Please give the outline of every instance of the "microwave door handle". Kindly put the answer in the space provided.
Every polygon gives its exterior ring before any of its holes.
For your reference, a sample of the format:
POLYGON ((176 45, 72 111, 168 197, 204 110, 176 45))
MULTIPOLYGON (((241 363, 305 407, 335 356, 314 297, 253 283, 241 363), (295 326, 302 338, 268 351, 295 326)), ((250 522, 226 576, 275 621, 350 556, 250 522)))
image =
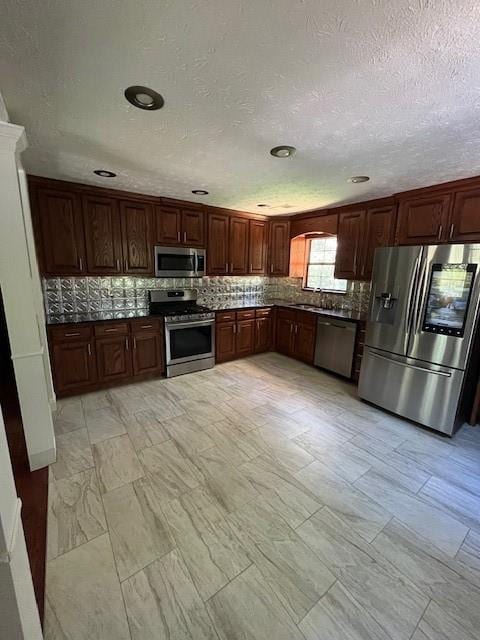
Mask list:
POLYGON ((194 254, 194 268, 195 276, 198 277, 199 270, 198 251, 195 251, 194 254))

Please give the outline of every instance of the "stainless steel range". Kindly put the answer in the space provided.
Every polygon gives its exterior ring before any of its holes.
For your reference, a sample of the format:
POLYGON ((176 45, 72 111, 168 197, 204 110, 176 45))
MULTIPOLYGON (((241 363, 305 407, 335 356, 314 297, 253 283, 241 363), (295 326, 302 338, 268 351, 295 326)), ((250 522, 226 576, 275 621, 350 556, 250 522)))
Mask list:
POLYGON ((197 304, 197 291, 193 289, 179 290, 149 290, 149 305, 151 314, 164 316, 165 338, 166 366, 167 378, 213 367, 215 362, 215 314, 207 308, 197 304))

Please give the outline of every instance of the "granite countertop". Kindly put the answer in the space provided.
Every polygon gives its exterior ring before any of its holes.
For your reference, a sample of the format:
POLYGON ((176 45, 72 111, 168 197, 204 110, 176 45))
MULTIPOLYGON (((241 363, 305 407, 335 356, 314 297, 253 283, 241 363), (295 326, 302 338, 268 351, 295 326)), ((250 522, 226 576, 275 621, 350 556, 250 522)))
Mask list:
MULTIPOLYGON (((138 309, 136 310, 105 311, 73 313, 46 316, 46 325, 92 322, 110 321, 115 320, 142 318, 150 317, 149 309, 138 309)), ((159 318, 158 315, 153 317, 159 318)))
POLYGON ((317 315, 336 318, 342 320, 357 322, 366 322, 366 314, 347 309, 327 309, 308 304, 303 305, 302 303, 294 303, 290 301, 280 300, 273 300, 270 304, 281 307, 285 307, 308 312, 314 313, 317 315))
POLYGON ((211 305, 207 307, 213 311, 231 311, 241 309, 245 309, 266 308, 276 306, 271 302, 254 302, 246 300, 238 302, 232 302, 218 303, 211 305))
MULTIPOLYGON (((366 318, 365 314, 345 309, 325 309, 308 304, 304 306, 289 301, 281 300, 273 300, 266 302, 254 302, 246 300, 245 301, 220 303, 208 306, 213 311, 230 311, 241 309, 250 309, 280 306, 304 311, 314 313, 321 316, 331 317, 343 320, 355 322, 365 322, 366 318)), ((135 310, 127 310, 90 312, 55 315, 47 316, 46 325, 109 321, 140 318, 154 317, 158 319, 159 315, 151 316, 148 309, 139 309, 135 310)))

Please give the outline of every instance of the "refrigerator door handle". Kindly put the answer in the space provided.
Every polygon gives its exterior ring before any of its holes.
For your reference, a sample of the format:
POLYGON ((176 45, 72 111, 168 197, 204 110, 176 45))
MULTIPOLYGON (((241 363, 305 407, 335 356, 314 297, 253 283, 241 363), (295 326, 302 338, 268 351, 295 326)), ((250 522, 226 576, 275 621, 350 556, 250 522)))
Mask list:
POLYGON ((451 373, 446 371, 439 371, 430 369, 416 365, 398 361, 382 355, 375 352, 371 351, 371 355, 376 358, 388 361, 388 362, 416 370, 441 376, 446 377, 451 377, 451 373))
POLYGON ((412 276, 410 281, 408 293, 407 297, 406 312, 405 329, 406 337, 406 342, 407 344, 412 328, 412 318, 414 314, 415 309, 414 302, 415 297, 416 285, 418 282, 418 277, 420 266, 421 256, 416 258, 415 265, 412 276))

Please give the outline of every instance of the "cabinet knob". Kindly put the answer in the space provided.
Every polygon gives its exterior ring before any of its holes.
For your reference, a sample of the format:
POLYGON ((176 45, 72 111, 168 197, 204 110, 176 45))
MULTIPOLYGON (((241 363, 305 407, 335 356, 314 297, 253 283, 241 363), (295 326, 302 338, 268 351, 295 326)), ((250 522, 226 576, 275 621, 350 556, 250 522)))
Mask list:
POLYGON ((89 342, 87 346, 88 355, 91 356, 92 354, 91 349, 91 345, 89 342))
POLYGON ((454 235, 455 228, 455 224, 453 222, 450 227, 449 238, 450 239, 452 239, 454 235))
POLYGON ((117 271, 119 271, 120 273, 121 268, 120 264, 120 260, 118 258, 116 261, 117 267, 117 271))
POLYGON ((125 348, 127 352, 129 349, 129 344, 128 337, 126 337, 125 340, 125 348))
POLYGON ((183 242, 186 243, 187 241, 187 234, 185 231, 183 234, 183 242))
POLYGON ((80 256, 79 261, 79 270, 82 271, 83 271, 83 260, 80 256))
POLYGON ((133 340, 133 349, 136 350, 136 338, 134 335, 133 340))
POLYGON ((177 242, 181 243, 180 242, 181 238, 181 234, 180 231, 177 231, 177 242))
POLYGON ((438 230, 437 239, 440 240, 442 236, 443 229, 443 225, 441 223, 438 228, 438 230))

